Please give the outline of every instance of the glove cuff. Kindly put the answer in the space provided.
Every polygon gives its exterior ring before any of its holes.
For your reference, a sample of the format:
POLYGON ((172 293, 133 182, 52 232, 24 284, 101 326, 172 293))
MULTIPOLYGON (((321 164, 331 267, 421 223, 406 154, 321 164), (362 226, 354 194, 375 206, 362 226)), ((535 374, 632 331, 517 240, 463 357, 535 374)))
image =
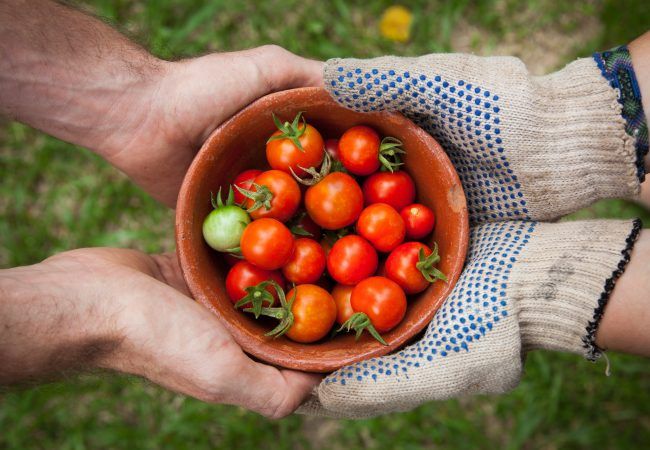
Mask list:
POLYGON ((537 220, 554 220, 604 198, 633 198, 638 195, 643 172, 638 171, 639 160, 636 149, 638 139, 627 132, 619 90, 612 87, 592 57, 574 61, 555 73, 539 77, 530 77, 530 84, 522 83, 523 90, 515 101, 521 102, 521 117, 514 113, 509 127, 504 126, 503 143, 513 143, 513 151, 509 151, 509 163, 515 170, 530 218, 537 220))
POLYGON ((595 335, 608 300, 618 278, 624 271, 641 227, 640 220, 628 221, 589 221, 554 224, 538 224, 537 232, 520 256, 517 272, 512 275, 511 294, 517 301, 522 344, 522 350, 545 349, 583 354, 587 359, 594 360, 601 356, 601 350, 595 345, 595 335))

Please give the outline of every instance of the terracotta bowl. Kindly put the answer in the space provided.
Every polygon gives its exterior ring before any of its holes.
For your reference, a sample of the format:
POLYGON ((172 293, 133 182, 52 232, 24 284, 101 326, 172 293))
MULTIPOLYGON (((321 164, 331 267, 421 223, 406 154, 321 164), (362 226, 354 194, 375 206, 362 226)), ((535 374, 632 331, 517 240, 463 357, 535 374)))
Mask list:
POLYGON ((462 270, 467 250, 469 227, 465 196, 458 176, 441 146, 427 133, 397 112, 357 113, 339 106, 322 88, 301 88, 269 95, 252 104, 216 129, 202 146, 186 175, 179 196, 176 215, 176 238, 181 267, 188 286, 195 299, 217 315, 242 348, 251 355, 270 364, 304 371, 329 372, 348 364, 388 353, 404 345, 428 324, 441 304, 451 291, 462 270), (226 189, 237 174, 246 169, 267 167, 265 156, 265 141, 275 129, 271 114, 275 113, 282 120, 291 120, 298 111, 304 111, 306 119, 326 137, 338 137, 349 127, 360 124, 370 125, 383 136, 394 136, 402 141, 406 150, 405 168, 415 180, 418 191, 418 201, 433 208, 436 218, 435 231, 429 243, 438 242, 441 258, 439 268, 450 278, 448 283, 438 282, 410 301, 404 320, 394 329, 383 336, 389 346, 381 345, 366 333, 355 343, 353 334, 345 334, 313 344, 300 344, 283 337, 275 339, 263 336, 271 324, 260 322, 234 308, 227 296, 224 283, 228 268, 220 255, 207 246, 202 237, 202 221, 211 210, 210 192, 217 192, 221 186, 226 189))

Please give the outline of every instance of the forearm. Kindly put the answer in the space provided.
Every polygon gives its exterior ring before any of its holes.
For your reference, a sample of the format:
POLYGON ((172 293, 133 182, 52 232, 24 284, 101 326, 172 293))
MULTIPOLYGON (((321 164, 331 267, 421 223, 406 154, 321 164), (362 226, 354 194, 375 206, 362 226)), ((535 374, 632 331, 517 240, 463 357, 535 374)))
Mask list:
POLYGON ((121 141, 146 120, 145 112, 156 88, 156 81, 165 69, 165 63, 157 59, 102 22, 65 6, 46 0, 7 0, 0 3, 0 113, 35 127, 64 140, 90 148, 107 157, 128 143, 121 141))
POLYGON ((596 343, 600 348, 645 356, 650 356, 650 230, 643 230, 631 254, 630 261, 617 283, 605 309, 596 337, 596 343))
MULTIPOLYGON (((650 30, 632 42, 628 46, 637 80, 641 94, 643 107, 647 123, 648 117, 650 117, 650 30)), ((645 165, 646 171, 650 171, 650 153, 645 158, 645 165)))
MULTIPOLYGON (((65 278, 56 262, 50 262, 0 271, 0 386, 52 378, 67 372, 102 364, 103 360, 121 343, 114 330, 113 315, 91 295, 77 296, 78 286, 65 286, 61 280, 65 278)), ((78 280, 78 284, 84 284, 85 280, 78 280)))

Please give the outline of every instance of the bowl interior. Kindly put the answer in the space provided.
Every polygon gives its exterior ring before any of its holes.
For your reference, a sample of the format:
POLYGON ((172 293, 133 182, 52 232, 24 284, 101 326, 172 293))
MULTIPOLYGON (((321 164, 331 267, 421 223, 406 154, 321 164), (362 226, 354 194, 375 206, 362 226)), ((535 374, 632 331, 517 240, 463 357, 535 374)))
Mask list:
POLYGON ((464 194, 458 177, 444 151, 432 137, 398 113, 358 113, 344 108, 333 101, 322 88, 301 88, 269 95, 252 104, 218 128, 204 144, 187 173, 179 196, 176 219, 177 246, 183 274, 195 299, 219 316, 224 324, 244 350, 255 357, 275 365, 307 371, 328 372, 350 363, 387 353, 399 347, 424 328, 451 290, 462 270, 468 242, 468 218, 464 194), (388 347, 379 343, 365 333, 356 343, 352 334, 345 334, 313 344, 300 344, 283 337, 275 339, 263 336, 270 324, 257 321, 234 309, 225 291, 225 279, 228 269, 222 257, 204 242, 201 229, 203 220, 211 210, 210 192, 217 192, 220 187, 226 189, 237 174, 246 169, 268 167, 265 157, 265 141, 275 129, 272 117, 273 112, 283 121, 292 119, 298 111, 303 111, 308 122, 317 128, 325 138, 338 138, 349 127, 362 124, 371 126, 383 136, 392 136, 402 140, 406 151, 405 168, 414 179, 418 190, 417 200, 433 209, 436 217, 436 227, 429 244, 438 243, 441 260, 439 267, 449 278, 449 283, 436 282, 423 293, 410 299, 405 319, 394 329, 384 335, 388 347))

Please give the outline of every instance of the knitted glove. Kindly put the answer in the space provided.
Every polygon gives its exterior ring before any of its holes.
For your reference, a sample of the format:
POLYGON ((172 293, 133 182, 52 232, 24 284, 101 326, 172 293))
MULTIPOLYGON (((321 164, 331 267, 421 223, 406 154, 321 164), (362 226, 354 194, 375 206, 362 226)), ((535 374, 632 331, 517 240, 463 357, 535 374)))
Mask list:
POLYGON ((343 105, 359 111, 398 110, 413 120, 435 137, 447 151, 463 182, 470 212, 475 221, 514 219, 544 220, 557 218, 603 198, 636 196, 643 177, 643 157, 648 149, 648 137, 639 92, 626 48, 575 61, 556 73, 539 77, 530 76, 523 62, 513 57, 480 57, 464 54, 434 54, 416 58, 383 57, 369 60, 335 59, 328 61, 325 68, 325 85, 336 100, 343 105))
POLYGON ((431 55, 420 58, 380 58, 372 60, 330 60, 325 67, 326 85, 335 99, 344 105, 362 111, 389 109, 401 111, 436 137, 450 155, 464 185, 473 225, 470 248, 466 267, 450 297, 444 303, 420 341, 395 354, 354 364, 327 377, 300 412, 341 417, 364 417, 411 408, 430 400, 440 400, 467 394, 506 392, 518 383, 526 351, 539 348, 580 353, 592 360, 601 354, 594 341, 598 324, 615 281, 624 269, 641 224, 636 221, 595 221, 549 224, 530 221, 557 218, 601 198, 634 196, 644 175, 642 161, 648 147, 647 128, 627 50, 622 48, 576 61, 554 75, 530 77, 522 63, 514 58, 480 58, 468 55, 431 55))
POLYGON ((313 398, 301 407, 300 413, 357 418, 411 409, 429 400, 441 400, 468 394, 505 392, 517 386, 522 370, 522 358, 528 350, 547 349, 579 353, 591 359, 600 355, 593 338, 608 295, 629 259, 629 254, 640 228, 639 221, 590 221, 549 224, 526 221, 486 223, 473 228, 467 265, 453 292, 436 314, 421 340, 392 355, 368 360, 341 369, 327 377, 317 389, 313 398))

